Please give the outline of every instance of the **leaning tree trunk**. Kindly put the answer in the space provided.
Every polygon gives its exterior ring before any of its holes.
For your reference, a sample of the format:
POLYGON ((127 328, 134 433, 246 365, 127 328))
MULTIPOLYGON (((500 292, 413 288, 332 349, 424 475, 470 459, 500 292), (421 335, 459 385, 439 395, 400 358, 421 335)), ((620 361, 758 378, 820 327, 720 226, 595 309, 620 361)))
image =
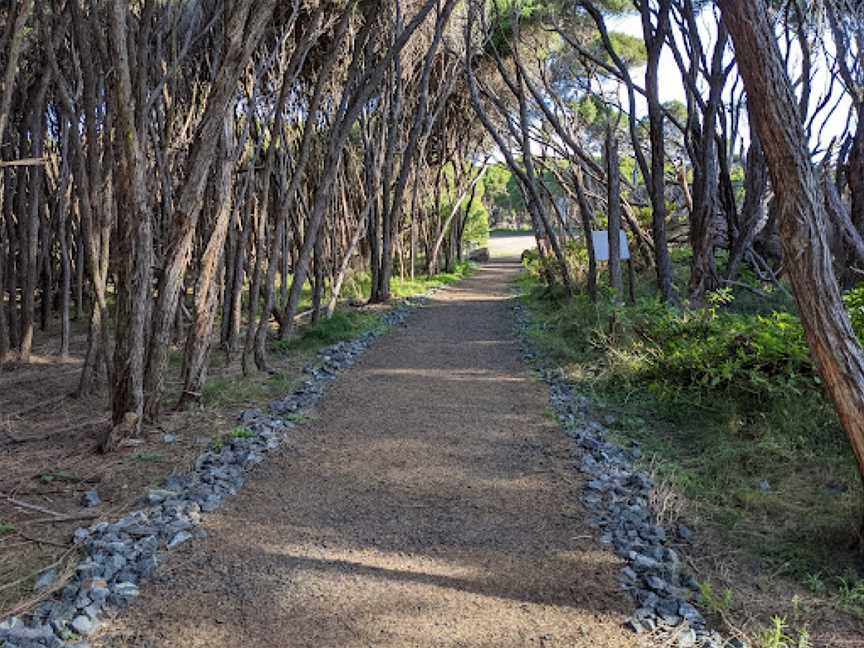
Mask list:
POLYGON ((220 279, 224 265, 224 251, 232 208, 234 159, 233 124, 227 123, 223 137, 223 144, 219 149, 222 154, 217 181, 216 214, 215 223, 201 260, 195 287, 195 317, 186 342, 182 372, 184 385, 177 407, 183 410, 189 403, 200 400, 206 378, 214 322, 219 304, 219 296, 222 291, 220 279))
POLYGON ((174 236, 170 241, 160 280, 158 298, 154 311, 152 337, 147 358, 145 386, 146 394, 146 416, 151 420, 158 418, 167 365, 171 334, 177 306, 189 261, 206 185, 219 137, 226 119, 230 116, 238 81, 255 45, 259 41, 274 10, 275 0, 258 1, 244 0, 236 2, 226 26, 224 60, 207 98, 206 109, 190 149, 187 174, 178 198, 174 216, 175 225, 174 236))
POLYGON ((597 301, 597 268, 596 255, 593 243, 593 231, 594 213, 588 200, 587 193, 584 183, 584 173, 581 167, 575 165, 572 175, 578 204, 588 257, 587 284, 587 292, 592 303, 597 301))
MULTIPOLYGON (((39 249, 40 215, 43 197, 44 174, 41 164, 30 168, 29 205, 26 233, 27 255, 26 253, 27 264, 25 268, 22 310, 22 336, 20 346, 20 358, 22 362, 29 362, 32 349, 35 321, 35 297, 39 266, 39 249)), ((31 124, 31 153, 33 158, 42 158, 44 143, 44 132, 42 126, 46 93, 50 79, 50 73, 46 71, 35 94, 32 105, 33 113, 31 124)), ((47 297, 43 293, 43 300, 47 297)))
POLYGON ((333 316, 336 308, 343 283, 349 268, 352 257, 366 229, 371 202, 367 200, 367 204, 360 216, 354 233, 344 255, 337 274, 331 289, 331 295, 326 310, 326 316, 328 319, 333 316))
POLYGON ((828 244, 825 209, 794 94, 768 17, 769 13, 765 0, 742 2, 735 0, 719 0, 723 18, 732 36, 737 62, 749 97, 754 126, 762 142, 778 203, 778 216, 787 269, 811 352, 858 461, 859 473, 864 480, 864 352, 852 328, 849 316, 843 303, 828 244))
POLYGON ((848 161, 848 170, 847 175, 851 198, 851 213, 852 221, 859 232, 864 234, 864 100, 857 112, 858 123, 853 138, 853 142, 848 161))
POLYGON ((20 56, 27 46, 27 33, 26 25, 34 9, 34 0, 25 0, 18 4, 17 12, 9 41, 9 47, 6 53, 5 67, 0 94, 0 142, 3 142, 6 129, 9 122, 10 109, 12 102, 15 79, 18 73, 18 64, 20 56))
POLYGON ((9 356, 10 347, 9 342, 9 327, 6 313, 5 298, 4 276, 5 254, 4 245, 0 241, 0 367, 6 362, 9 356))
POLYGON ((607 125, 606 142, 605 146, 606 150, 607 195, 608 239, 609 258, 608 263, 610 287, 614 290, 614 299, 623 299, 623 282, 621 268, 620 230, 621 226, 621 195, 618 143, 611 125, 607 125))

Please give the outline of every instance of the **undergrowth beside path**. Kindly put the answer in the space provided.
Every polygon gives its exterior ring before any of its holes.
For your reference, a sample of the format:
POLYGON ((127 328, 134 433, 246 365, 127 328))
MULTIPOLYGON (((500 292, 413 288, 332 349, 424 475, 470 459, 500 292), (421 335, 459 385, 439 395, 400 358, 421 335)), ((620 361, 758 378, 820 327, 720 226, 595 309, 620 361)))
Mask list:
MULTIPOLYGON (((363 296, 369 294, 369 274, 357 273, 348 279, 344 293, 345 303, 328 319, 323 319, 314 326, 310 325, 301 327, 295 336, 284 340, 275 340, 271 342, 270 352, 277 363, 292 358, 302 361, 313 356, 319 349, 339 342, 352 340, 382 326, 382 318, 388 306, 363 306, 363 296)), ((211 378, 206 383, 202 397, 205 405, 242 405, 273 399, 290 392, 300 378, 292 374, 278 372, 272 375, 257 373, 250 375, 234 373, 211 378)), ((449 285, 466 277, 472 272, 472 265, 463 262, 452 273, 441 273, 432 276, 418 275, 415 279, 394 277, 392 281, 391 292, 392 299, 397 300, 413 297, 449 285)))
POLYGON ((853 456, 810 363, 797 318, 787 310, 754 311, 743 297, 737 305, 731 292, 714 294, 711 307, 700 312, 669 308, 646 295, 634 305, 617 305, 608 299, 592 304, 585 295, 570 297, 548 293, 530 271, 519 281, 532 319, 530 334, 537 348, 565 370, 581 391, 591 396, 599 416, 624 446, 639 444, 642 465, 653 472, 658 483, 655 506, 667 522, 682 518, 700 530, 695 558, 704 587, 703 604, 730 625, 744 626, 759 646, 830 645, 832 633, 864 629, 864 563, 855 545, 862 496, 853 456))

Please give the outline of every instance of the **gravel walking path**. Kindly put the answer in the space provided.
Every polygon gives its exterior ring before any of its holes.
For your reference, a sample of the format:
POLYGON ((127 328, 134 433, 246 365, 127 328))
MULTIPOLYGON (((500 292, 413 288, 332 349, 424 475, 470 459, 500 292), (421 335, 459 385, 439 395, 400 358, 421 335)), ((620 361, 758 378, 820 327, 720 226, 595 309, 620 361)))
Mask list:
POLYGON ((617 582, 621 563, 597 541, 580 503, 581 481, 572 467, 572 444, 547 415, 548 388, 535 379, 521 360, 509 305, 510 283, 518 271, 516 263, 498 262, 481 267, 472 278, 441 292, 408 320, 408 325, 382 338, 329 389, 314 419, 294 429, 284 447, 254 472, 242 493, 205 519, 206 539, 180 547, 143 588, 141 597, 93 642, 96 646, 170 648, 239 646, 308 647, 472 646, 615 647, 638 645, 637 637, 621 627, 632 607, 617 582))

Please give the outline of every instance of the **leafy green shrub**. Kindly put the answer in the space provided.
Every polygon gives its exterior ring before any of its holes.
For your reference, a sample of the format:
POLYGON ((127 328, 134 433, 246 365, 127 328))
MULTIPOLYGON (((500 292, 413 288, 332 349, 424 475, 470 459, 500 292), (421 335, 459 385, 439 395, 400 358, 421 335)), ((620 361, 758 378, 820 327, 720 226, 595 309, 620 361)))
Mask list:
POLYGON ((790 627, 785 618, 774 616, 771 621, 771 626, 765 629, 759 633, 756 639, 758 648, 812 648, 812 644, 809 632, 805 627, 797 630, 790 627))
POLYGON ((800 322, 792 314, 775 312, 769 315, 746 316, 730 312, 716 312, 713 308, 703 311, 685 311, 669 308, 655 300, 650 300, 622 313, 635 337, 634 345, 642 351, 644 361, 640 377, 664 383, 675 391, 731 391, 763 401, 779 395, 796 396, 818 384, 800 322))
POLYGON ((710 581, 702 581, 698 583, 702 605, 711 612, 718 613, 725 612, 731 607, 733 600, 733 592, 729 589, 724 589, 722 593, 716 590, 710 581))
POLYGON ((859 338, 864 339, 864 284, 847 292, 844 296, 844 302, 848 310, 854 328, 858 334, 859 338))
MULTIPOLYGON (((670 307, 655 299, 647 299, 632 307, 617 308, 618 329, 624 332, 623 339, 609 340, 610 346, 628 347, 628 351, 638 356, 638 362, 630 362, 641 380, 647 380, 670 394, 693 398, 694 394, 713 395, 724 392, 753 404, 763 404, 778 398, 797 398, 808 392, 818 392, 821 382, 811 358, 802 325, 796 314, 779 311, 764 314, 739 313, 725 308, 734 300, 730 291, 724 290, 709 295, 709 307, 702 310, 683 310, 670 307)), ((859 337, 864 338, 864 287, 846 293, 845 300, 859 337)))

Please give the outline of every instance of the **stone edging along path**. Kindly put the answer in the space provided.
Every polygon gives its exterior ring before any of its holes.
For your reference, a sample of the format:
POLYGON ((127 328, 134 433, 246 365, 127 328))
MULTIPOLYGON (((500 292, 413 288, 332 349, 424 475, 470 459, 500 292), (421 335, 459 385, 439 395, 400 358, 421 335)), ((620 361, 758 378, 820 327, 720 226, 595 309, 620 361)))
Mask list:
MULTIPOLYGON (((298 389, 283 399, 271 402, 268 414, 260 409, 245 410, 239 417, 240 425, 250 434, 226 439, 221 447, 209 449, 199 456, 192 472, 184 475, 172 475, 159 488, 149 490, 141 502, 144 506, 113 523, 101 522, 91 527, 77 529, 73 538, 85 556, 72 576, 53 598, 42 603, 27 620, 16 615, 0 624, 0 648, 88 648, 86 637, 94 633, 111 613, 126 607, 139 593, 139 583, 151 575, 164 556, 164 552, 205 534, 199 527, 203 514, 214 511, 228 497, 237 493, 246 481, 249 470, 264 460, 264 455, 277 448, 295 424, 290 419, 307 411, 323 397, 327 386, 340 373, 353 365, 362 353, 391 327, 401 325, 414 309, 426 303, 436 289, 424 295, 404 300, 384 314, 382 327, 349 342, 342 342, 319 350, 317 363, 304 369, 308 377, 298 389)), ((57 579, 57 572, 50 570, 37 578, 37 586, 47 590, 57 579)))
MULTIPOLYGON (((75 532, 75 541, 86 557, 56 596, 40 605, 27 621, 17 616, 0 623, 0 645, 4 648, 62 647, 87 648, 86 637, 96 631, 107 615, 127 606, 139 593, 139 583, 152 574, 167 549, 171 549, 206 533, 198 528, 203 514, 217 509, 226 497, 236 494, 246 481, 249 469, 262 462, 266 453, 276 448, 295 425, 290 419, 317 404, 336 375, 353 365, 359 356, 388 328, 403 323, 410 312, 426 301, 428 295, 402 302, 384 315, 384 329, 371 332, 354 341, 340 343, 320 350, 318 362, 305 370, 308 377, 300 387, 284 399, 270 403, 270 414, 254 408, 239 415, 240 424, 251 434, 225 440, 224 446, 204 451, 189 474, 170 476, 159 488, 148 491, 142 507, 113 523, 103 522, 75 532)), ((725 644, 720 636, 707 627, 701 613, 689 602, 699 588, 694 578, 686 573, 675 550, 668 545, 671 536, 682 542, 692 541, 692 532, 677 526, 673 535, 657 524, 648 502, 653 485, 648 477, 631 466, 638 448, 626 451, 605 440, 606 429, 588 416, 588 400, 578 394, 560 370, 539 369, 541 378, 550 386, 550 402, 567 434, 577 443, 581 471, 589 478, 582 499, 600 533, 600 542, 610 545, 627 564, 621 575, 621 586, 631 594, 638 608, 627 623, 635 632, 663 631, 681 648, 701 645, 707 648, 743 646, 734 640, 725 644)), ((517 301, 514 314, 527 363, 538 366, 540 356, 531 350, 527 338, 528 313, 524 305, 517 301)), ((48 572, 38 579, 39 584, 48 588, 58 575, 48 572)))
POLYGON ((525 361, 537 369, 541 378, 550 386, 550 403, 565 433, 574 440, 578 449, 574 456, 580 462, 576 467, 588 478, 581 500, 593 516, 589 523, 600 530, 600 542, 611 546, 616 554, 626 563, 619 580, 623 590, 629 592, 637 609, 625 624, 637 634, 652 632, 667 636, 670 645, 686 648, 701 646, 705 648, 746 648, 737 638, 725 641, 719 633, 710 629, 701 613, 690 601, 696 598, 699 588, 697 581, 685 568, 678 554, 669 544, 673 538, 680 544, 693 543, 694 533, 682 524, 668 530, 658 524, 649 501, 654 484, 651 479, 632 465, 641 452, 635 443, 628 451, 607 440, 608 429, 589 416, 589 400, 577 392, 562 370, 545 367, 541 355, 532 349, 528 335, 530 316, 525 305, 518 299, 513 311, 525 361))

